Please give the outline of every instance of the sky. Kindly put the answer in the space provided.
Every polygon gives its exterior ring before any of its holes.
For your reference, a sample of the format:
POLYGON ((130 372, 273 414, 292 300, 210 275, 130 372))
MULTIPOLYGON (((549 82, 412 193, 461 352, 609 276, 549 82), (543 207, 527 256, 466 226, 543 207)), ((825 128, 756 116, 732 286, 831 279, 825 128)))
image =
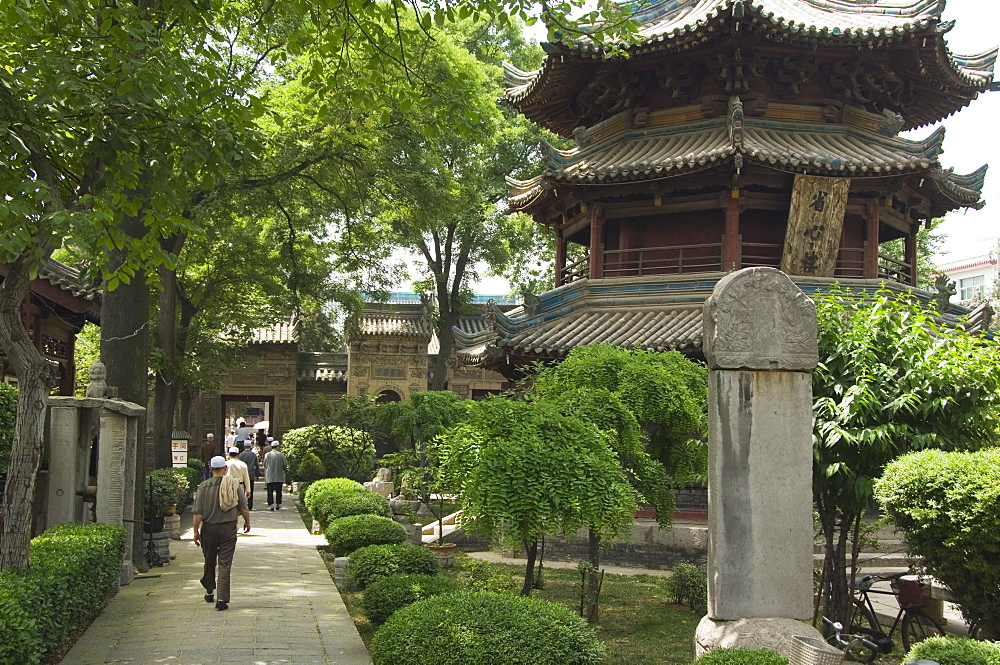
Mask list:
MULTIPOLYGON (((938 158, 942 166, 961 174, 971 173, 984 164, 992 162, 993 166, 987 174, 982 198, 986 204, 982 210, 961 210, 950 213, 938 230, 947 237, 934 261, 939 264, 972 257, 997 249, 1000 236, 1000 129, 1000 92, 986 92, 961 111, 940 122, 946 129, 943 154, 938 158)), ((1000 42, 1000 0, 947 0, 943 19, 956 21, 956 25, 946 38, 952 53, 960 55, 973 55, 996 47, 1000 42)), ((508 283, 498 278, 485 278, 474 288, 478 293, 503 294, 509 291, 508 283)), ((938 124, 908 132, 906 138, 921 139, 933 132, 938 124)), ((530 29, 529 34, 536 39, 544 38, 544 32, 530 29)))

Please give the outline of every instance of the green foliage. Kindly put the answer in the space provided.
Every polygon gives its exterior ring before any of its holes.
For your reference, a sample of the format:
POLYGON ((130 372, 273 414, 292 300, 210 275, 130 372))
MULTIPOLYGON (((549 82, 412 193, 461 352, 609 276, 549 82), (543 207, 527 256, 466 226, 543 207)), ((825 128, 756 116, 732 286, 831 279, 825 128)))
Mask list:
POLYGON ((423 547, 398 544, 372 545, 355 550, 350 556, 349 569, 349 579, 361 588, 365 588, 376 581, 393 575, 404 574, 414 574, 435 575, 440 571, 440 566, 434 553, 423 547))
POLYGON ((788 665, 788 659, 780 654, 766 649, 725 648, 716 649, 705 654, 696 661, 697 665, 788 665))
POLYGON ((672 575, 668 581, 668 589, 677 604, 687 604, 693 612, 700 613, 705 610, 707 602, 707 568, 703 566, 697 566, 684 562, 679 562, 672 568, 672 575))
POLYGON ((929 450, 908 454, 889 464, 876 486, 876 497, 890 519, 903 530, 906 545, 911 552, 923 558, 927 572, 939 579, 950 588, 966 619, 977 623, 991 634, 1000 636, 1000 481, 1000 448, 992 448, 972 453, 929 450))
POLYGON ((664 491, 663 472, 650 463, 643 447, 636 444, 631 434, 624 436, 633 426, 622 421, 618 404, 632 414, 641 429, 641 437, 649 454, 661 464, 674 484, 703 479, 706 473, 707 369, 674 351, 661 353, 626 349, 613 345, 595 344, 574 348, 564 361, 543 369, 534 378, 532 391, 542 397, 561 400, 574 407, 580 416, 591 420, 600 427, 617 425, 622 433, 617 450, 624 466, 634 476, 637 486, 652 504, 662 503, 663 511, 669 517, 674 496, 664 491), (616 404, 606 397, 609 393, 617 399, 616 404))
POLYGON ((184 479, 186 483, 184 490, 177 495, 177 504, 178 508, 184 504, 192 491, 199 485, 203 478, 202 464, 198 461, 196 466, 192 466, 190 462, 184 467, 174 468, 173 471, 184 479))
POLYGON ((147 513, 151 515, 157 514, 165 508, 182 505, 188 496, 189 486, 187 475, 187 469, 171 469, 157 469, 147 474, 143 488, 143 493, 147 513), (150 486, 152 486, 152 492, 150 495, 150 486))
POLYGON ((607 441, 607 436, 588 423, 564 414, 550 402, 521 402, 495 397, 472 405, 467 421, 442 437, 442 459, 447 483, 459 493, 465 525, 494 539, 504 536, 516 542, 534 543, 545 533, 571 533, 586 526, 608 536, 618 535, 634 519, 635 495, 607 441))
POLYGON ((104 606, 108 591, 119 576, 125 545, 125 529, 115 525, 88 523, 74 523, 53 527, 31 541, 30 550, 30 572, 23 573, 12 570, 0 572, 0 665, 21 665, 39 663, 43 655, 61 648, 72 632, 85 626, 104 606))
POLYGON ((366 489, 360 484, 345 478, 336 479, 323 479, 312 483, 306 493, 305 502, 308 510, 324 529, 336 519, 351 515, 371 514, 384 517, 389 514, 388 499, 366 489))
POLYGON ((10 445, 13 439, 17 410, 18 390, 8 384, 0 382, 0 473, 6 472, 10 453, 10 445))
POLYGON ((823 590, 824 614, 842 622, 847 620, 849 563, 847 546, 864 510, 873 502, 873 486, 887 463, 907 452, 929 448, 974 449, 996 443, 1000 424, 1000 356, 997 344, 957 329, 941 328, 913 298, 882 292, 867 297, 847 291, 834 291, 816 299, 819 324, 819 364, 813 373, 814 451, 813 484, 814 498, 827 548, 823 590))
POLYGON ((564 607, 551 602, 503 594, 463 592, 436 596, 413 603, 395 612, 375 634, 370 648, 374 665, 392 665, 398 663, 424 663, 428 665, 443 665, 455 663, 489 663, 493 665, 520 665, 524 663, 539 665, 586 665, 603 663, 607 653, 586 622, 564 607))
POLYGON ((320 459, 327 472, 342 477, 365 481, 371 477, 374 464, 375 450, 373 441, 370 435, 361 431, 344 427, 325 425, 313 425, 289 431, 282 440, 282 451, 288 460, 289 468, 297 471, 308 453, 313 453, 320 459))
POLYGON ((461 568, 465 574, 460 580, 468 591, 488 591, 496 593, 516 593, 520 592, 520 586, 504 567, 491 562, 472 558, 468 558, 463 561, 461 568))
POLYGON ((296 470, 295 475, 296 479, 301 483, 310 483, 328 476, 325 466, 320 458, 314 452, 307 452, 303 457, 296 470))
POLYGON ((954 637, 933 636, 919 642, 910 649, 905 658, 906 663, 920 659, 935 661, 940 665, 1000 665, 1000 642, 986 642, 954 637))
POLYGON ((400 524, 387 517, 364 514, 343 517, 333 520, 325 530, 324 535, 335 556, 345 556, 362 547, 379 544, 397 544, 402 543, 406 540, 407 534, 406 529, 400 524))
POLYGON ((413 574, 404 574, 391 576, 376 580, 365 589, 362 599, 361 606, 366 617, 375 625, 381 625, 397 610, 419 600, 433 596, 458 591, 461 586, 455 580, 437 575, 413 574))
POLYGON ((77 336, 74 346, 74 364, 76 368, 75 387, 74 395, 78 397, 84 397, 89 380, 89 370, 94 361, 100 357, 100 327, 88 321, 77 336))

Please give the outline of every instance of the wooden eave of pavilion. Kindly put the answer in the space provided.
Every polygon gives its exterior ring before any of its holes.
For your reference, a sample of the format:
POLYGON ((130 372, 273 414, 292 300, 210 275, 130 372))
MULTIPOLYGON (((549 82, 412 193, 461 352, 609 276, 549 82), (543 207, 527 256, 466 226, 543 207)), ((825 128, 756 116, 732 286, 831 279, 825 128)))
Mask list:
MULTIPOLYGON (((637 89, 636 72, 655 74, 658 85, 673 91, 677 103, 685 103, 684 89, 721 70, 725 79, 727 75, 752 79, 766 66, 776 66, 793 87, 824 69, 828 87, 840 91, 841 102, 865 103, 874 113, 888 109, 903 114, 905 130, 937 122, 970 103, 979 93, 995 88, 993 80, 997 49, 974 55, 956 55, 950 51, 944 37, 953 24, 941 21, 942 0, 907 2, 880 0, 863 5, 833 0, 659 0, 640 15, 639 43, 627 48, 630 59, 608 58, 605 50, 584 39, 574 44, 544 44, 548 53, 540 69, 526 73, 509 64, 505 66, 505 101, 530 119, 562 136, 571 136, 576 126, 594 124, 616 111, 623 101, 616 95, 604 96, 584 114, 570 112, 579 93, 604 76, 603 86, 637 89), (662 71, 654 70, 668 54, 672 64, 662 71), (702 69, 684 70, 692 62, 702 69)), ((744 82, 726 81, 724 86, 742 86, 744 82)))
MULTIPOLYGON (((628 195, 629 185, 643 183, 646 192, 654 194, 669 192, 671 180, 683 177, 686 188, 695 174, 723 169, 721 176, 726 190, 734 175, 754 167, 765 171, 851 178, 855 184, 865 180, 908 179, 923 205, 924 217, 934 217, 962 207, 980 207, 986 167, 962 176, 943 169, 938 160, 944 138, 943 128, 918 141, 878 133, 880 116, 845 107, 840 113, 851 122, 832 124, 821 122, 822 109, 815 109, 815 122, 745 117, 738 96, 731 98, 727 116, 686 121, 689 115, 670 110, 645 114, 637 127, 637 114, 627 111, 578 134, 578 146, 567 151, 543 146, 546 169, 531 180, 508 179, 511 209, 541 216, 540 222, 549 223, 553 216, 562 219, 574 199, 599 197, 613 185, 618 196, 628 195)), ((671 201, 672 205, 706 206, 712 202, 698 199, 671 201)), ((799 107, 799 117, 809 117, 810 107, 799 107)), ((564 238, 575 233, 572 221, 564 238)))
MULTIPOLYGON (((454 328, 459 364, 496 369, 510 378, 518 367, 531 362, 564 358, 574 347, 595 343, 606 343, 627 348, 657 351, 677 350, 694 357, 701 355, 703 304, 724 272, 606 279, 582 279, 541 294, 537 303, 505 311, 487 304, 484 316, 490 324, 488 328, 474 332, 454 328)), ((934 295, 921 289, 883 280, 789 276, 810 297, 841 287, 849 288, 856 299, 864 299, 879 291, 909 294, 929 307, 934 295)), ((950 304, 943 314, 935 316, 943 325, 975 331, 985 331, 990 323, 988 307, 984 306, 973 309, 950 304)))

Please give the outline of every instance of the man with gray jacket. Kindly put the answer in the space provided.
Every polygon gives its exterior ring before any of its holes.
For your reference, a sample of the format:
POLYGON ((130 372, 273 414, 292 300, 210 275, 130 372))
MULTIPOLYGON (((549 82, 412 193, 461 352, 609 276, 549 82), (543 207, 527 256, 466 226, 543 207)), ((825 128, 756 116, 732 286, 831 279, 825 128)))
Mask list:
POLYGON ((267 500, 270 511, 281 510, 282 492, 282 486, 285 482, 285 476, 288 465, 286 458, 280 450, 280 441, 274 440, 271 444, 271 449, 264 457, 265 480, 267 491, 267 500))
POLYGON ((253 496, 254 484, 256 480, 260 475, 260 470, 257 456, 252 447, 253 443, 250 441, 245 442, 245 449, 239 453, 239 459, 247 465, 249 478, 248 497, 248 509, 253 510, 253 496))

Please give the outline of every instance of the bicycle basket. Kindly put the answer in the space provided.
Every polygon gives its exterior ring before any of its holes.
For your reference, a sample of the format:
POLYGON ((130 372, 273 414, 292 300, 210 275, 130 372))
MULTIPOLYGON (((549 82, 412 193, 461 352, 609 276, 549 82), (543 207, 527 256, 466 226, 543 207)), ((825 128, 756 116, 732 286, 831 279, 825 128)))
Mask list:
POLYGON ((915 580, 897 579, 891 581, 890 585, 898 603, 901 608, 918 607, 926 605, 931 601, 927 596, 927 588, 922 582, 915 580))
POLYGON ((844 656, 843 652, 820 640, 801 636, 792 636, 789 658, 789 665, 841 665, 844 656))

